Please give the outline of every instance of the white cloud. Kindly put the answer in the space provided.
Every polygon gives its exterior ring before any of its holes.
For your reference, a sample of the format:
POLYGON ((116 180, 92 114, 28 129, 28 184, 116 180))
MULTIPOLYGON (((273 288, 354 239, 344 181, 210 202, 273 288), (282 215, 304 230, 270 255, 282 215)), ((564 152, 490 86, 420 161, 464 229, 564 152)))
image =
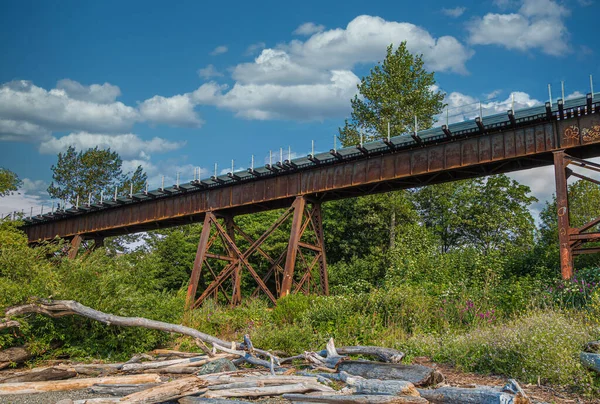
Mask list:
POLYGON ((58 82, 56 88, 65 92, 70 98, 83 101, 86 101, 103 104, 109 104, 115 102, 116 98, 121 95, 120 87, 107 83, 101 85, 95 84, 88 86, 83 85, 76 81, 69 79, 63 79, 58 82))
POLYGON ((559 56, 570 50, 567 43, 568 32, 563 19, 569 15, 569 10, 552 0, 524 0, 517 13, 504 14, 488 13, 484 17, 473 20, 468 26, 470 43, 478 45, 499 45, 509 49, 516 49, 522 51, 538 48, 548 55, 559 56))
POLYGON ((28 178, 24 178, 22 181, 21 191, 30 194, 36 194, 46 196, 47 189, 49 184, 43 180, 32 180, 28 178))
POLYGON ((260 51, 266 47, 266 46, 265 42, 259 42, 249 45, 245 53, 246 57, 247 56, 253 55, 259 51, 260 51))
POLYGON ((228 47, 224 45, 219 45, 221 46, 218 46, 209 54, 213 56, 223 54, 227 52, 228 51, 228 47))
POLYGON ((453 18, 457 18, 461 16, 466 10, 466 7, 456 7, 452 8, 444 8, 442 9, 442 13, 448 16, 453 18))
POLYGON ((468 49, 455 38, 450 36, 435 38, 426 30, 410 23, 387 21, 379 17, 361 15, 349 22, 345 29, 337 28, 314 34, 304 42, 295 39, 287 45, 282 46, 290 55, 294 61, 302 65, 328 69, 349 69, 360 63, 370 63, 382 60, 385 55, 386 49, 391 43, 397 46, 403 41, 407 41, 407 47, 413 53, 422 54, 427 68, 437 71, 450 71, 463 74, 467 72, 465 65, 466 61, 472 56, 473 52, 468 49))
POLYGON ((139 118, 138 111, 134 108, 127 106, 120 102, 102 104, 71 98, 64 89, 55 89, 48 91, 35 85, 29 81, 14 81, 0 85, 0 119, 23 122, 43 128, 47 131, 84 130, 110 132, 121 132, 129 129, 139 118))
POLYGON ((243 84, 308 84, 323 83, 328 81, 330 77, 330 73, 326 71, 300 65, 292 61, 289 55, 284 50, 270 49, 264 49, 259 56, 255 59, 254 63, 245 63, 237 65, 233 71, 232 77, 239 82, 243 84))
POLYGON ((312 22, 307 22, 302 24, 297 28, 293 32, 293 34, 307 36, 311 35, 315 33, 322 32, 325 28, 325 26, 320 24, 316 24, 312 22))
POLYGON ((150 153, 162 153, 176 150, 184 146, 186 142, 172 142, 161 138, 155 137, 150 140, 144 140, 133 134, 110 135, 104 134, 95 134, 83 132, 69 134, 59 138, 54 137, 41 143, 39 147, 40 154, 56 154, 65 150, 70 146, 72 146, 79 150, 84 150, 98 146, 99 148, 110 149, 117 152, 124 160, 128 159, 137 158, 148 160, 150 153))
MULTIPOLYGON (((444 101, 448 106, 448 123, 454 123, 476 118, 480 115, 480 101, 481 103, 481 111, 484 117, 500 113, 505 113, 512 108, 513 96, 514 94, 514 106, 515 110, 526 108, 542 104, 539 100, 532 98, 529 94, 522 92, 512 92, 505 100, 499 101, 484 101, 457 91, 446 94, 444 101)), ((443 113, 436 117, 439 124, 446 124, 446 110, 443 113)))
POLYGON ((139 105, 140 114, 144 119, 153 123, 157 123, 168 124, 173 126, 194 127, 200 127, 205 122, 198 117, 194 109, 194 104, 188 95, 176 95, 171 97, 155 96, 143 102, 139 105))
POLYGON ((579 91, 576 91, 570 94, 565 97, 565 100, 568 100, 583 97, 586 95, 584 94, 579 91))
POLYGON ((42 205, 45 213, 51 210, 51 203, 48 194, 44 191, 48 184, 41 180, 31 180, 24 177, 22 186, 18 191, 6 196, 0 198, 0 216, 5 217, 14 212, 22 212, 25 216, 29 216, 32 211, 34 215, 40 214, 42 205))
POLYGON ((486 99, 489 100, 496 98, 498 95, 502 93, 502 90, 497 89, 487 94, 485 94, 486 99))
POLYGON ((213 77, 221 77, 224 75, 216 69, 211 63, 204 68, 199 69, 198 71, 198 75, 203 78, 207 79, 213 77))
POLYGON ((0 119, 0 140, 11 141, 37 141, 46 138, 50 135, 51 131, 38 125, 23 121, 18 121, 7 119, 0 119))

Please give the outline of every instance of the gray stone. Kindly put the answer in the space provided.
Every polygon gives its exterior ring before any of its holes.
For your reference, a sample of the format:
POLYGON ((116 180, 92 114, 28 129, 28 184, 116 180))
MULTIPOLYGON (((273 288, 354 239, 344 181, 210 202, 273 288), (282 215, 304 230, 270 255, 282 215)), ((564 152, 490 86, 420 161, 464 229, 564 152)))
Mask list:
POLYGON ((232 371, 238 370, 234 364, 229 359, 222 358, 205 364, 195 373, 198 375, 203 375, 217 373, 232 371))

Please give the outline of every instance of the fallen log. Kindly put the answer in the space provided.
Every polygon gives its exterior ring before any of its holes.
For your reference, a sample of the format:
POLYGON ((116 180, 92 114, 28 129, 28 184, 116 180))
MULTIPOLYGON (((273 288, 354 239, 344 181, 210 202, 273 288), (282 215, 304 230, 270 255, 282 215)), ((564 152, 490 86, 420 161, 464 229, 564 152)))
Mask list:
POLYGON ((63 380, 73 378, 77 376, 77 371, 69 370, 52 367, 37 371, 35 369, 32 371, 21 372, 2 379, 1 378, 0 383, 34 382, 57 380, 63 380))
POLYGON ((144 390, 154 387, 158 385, 157 383, 145 383, 143 384, 100 384, 94 385, 89 388, 90 392, 97 394, 104 394, 121 397, 125 396, 144 390))
POLYGON ((122 398, 121 401, 129 403, 160 403, 166 401, 175 400, 185 396, 198 394, 206 391, 207 382, 196 376, 187 377, 168 382, 151 388, 128 395, 122 398))
POLYGON ((204 395, 204 397, 211 398, 234 397, 252 397, 273 396, 277 396, 290 393, 304 393, 312 391, 334 391, 332 388, 315 383, 305 383, 300 383, 272 386, 245 388, 207 391, 204 395))
POLYGON ((178 404, 196 404, 198 403, 203 404, 247 404, 247 402, 243 401, 223 399, 214 399, 202 397, 187 396, 179 399, 178 404))
POLYGON ((413 396, 419 396, 419 393, 411 382, 400 380, 389 380, 367 379, 360 377, 354 377, 350 376, 345 372, 340 372, 342 380, 358 394, 377 395, 390 395, 413 396))
POLYGON ((112 377, 90 378, 74 379, 54 381, 36 382, 10 383, 0 384, 0 396, 12 394, 28 394, 53 391, 60 391, 85 389, 97 384, 134 384, 155 383, 162 382, 159 374, 141 374, 139 375, 118 376, 112 377))
POLYGON ((427 386, 439 384, 444 380, 443 375, 439 372, 432 368, 420 365, 411 365, 384 363, 358 360, 354 361, 341 361, 337 366, 337 370, 341 372, 345 372, 351 375, 359 376, 368 379, 391 380, 402 380, 410 382, 417 386, 427 386))
POLYGON ((494 388, 486 386, 478 386, 473 388, 449 387, 442 387, 435 389, 417 389, 422 397, 435 404, 529 404, 530 400, 520 394, 513 394, 494 388))
POLYGON ((283 398, 295 403, 322 403, 345 404, 424 404, 429 402, 422 397, 408 396, 396 396, 374 395, 325 395, 291 394, 284 394, 283 398))
POLYGON ((193 363, 198 365, 202 365, 207 363, 208 356, 195 356, 197 357, 171 360, 163 361, 155 361, 136 363, 127 363, 122 366, 121 371, 136 371, 148 369, 154 369, 166 367, 176 365, 189 364, 193 363))
POLYGON ((175 356, 183 358, 186 358, 195 357, 199 355, 198 353, 189 352, 185 352, 173 350, 163 349, 156 349, 152 351, 149 354, 164 357, 175 356))
MULTIPOLYGON (((338 354, 345 355, 359 355, 376 357, 378 359, 384 362, 393 363, 400 363, 405 355, 404 353, 395 349, 375 346, 349 346, 347 347, 340 347, 336 348, 338 354)), ((318 353, 322 356, 327 354, 327 350, 323 350, 318 353)))
POLYGON ((13 363, 21 363, 33 357, 27 350, 25 347, 13 347, 0 351, 0 370, 10 366, 13 363))
POLYGON ((157 369, 151 369, 143 370, 142 373, 148 373, 169 374, 193 374, 197 372, 197 368, 191 367, 179 367, 173 366, 175 367, 168 367, 157 369))
POLYGON ((308 361, 314 364, 318 368, 332 369, 336 369, 338 364, 346 359, 348 357, 339 355, 335 347, 333 338, 330 338, 326 346, 326 357, 321 356, 319 353, 313 352, 304 352, 304 358, 308 361))
POLYGON ((580 360, 584 367, 585 367, 598 373, 600 373, 600 354, 594 353, 585 352, 581 352, 580 355, 580 360))

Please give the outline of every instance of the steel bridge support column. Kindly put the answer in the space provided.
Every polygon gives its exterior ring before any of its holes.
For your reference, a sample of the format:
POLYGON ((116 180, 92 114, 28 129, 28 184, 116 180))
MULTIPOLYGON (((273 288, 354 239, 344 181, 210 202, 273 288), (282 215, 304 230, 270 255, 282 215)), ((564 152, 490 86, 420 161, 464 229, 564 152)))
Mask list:
POLYGON ((71 241, 71 246, 68 252, 68 258, 72 260, 76 258, 80 247, 83 240, 83 238, 81 235, 77 234, 78 235, 75 235, 71 241))
POLYGON ((564 151, 554 152, 554 161, 556 188, 556 195, 558 222, 559 244, 561 274, 564 279, 570 279, 573 274, 573 257, 572 250, 569 238, 570 223, 569 216, 569 208, 567 184, 567 168, 568 162, 564 151))
MULTIPOLYGON (((237 305, 241 303, 241 273, 242 267, 241 262, 238 261, 238 263, 234 270, 232 278, 233 293, 232 296, 231 305, 237 305)), ((231 216, 227 216, 225 219, 226 230, 229 237, 235 245, 235 227, 234 218, 231 216)), ((230 249, 228 249, 229 255, 232 259, 235 258, 233 251, 230 249)))
POLYGON ((302 235, 301 233, 302 227, 302 219, 303 219, 306 202, 304 197, 297 197, 292 206, 294 212, 286 258, 284 271, 280 295, 282 297, 287 296, 291 291, 294 272, 299 245, 298 244, 302 235))

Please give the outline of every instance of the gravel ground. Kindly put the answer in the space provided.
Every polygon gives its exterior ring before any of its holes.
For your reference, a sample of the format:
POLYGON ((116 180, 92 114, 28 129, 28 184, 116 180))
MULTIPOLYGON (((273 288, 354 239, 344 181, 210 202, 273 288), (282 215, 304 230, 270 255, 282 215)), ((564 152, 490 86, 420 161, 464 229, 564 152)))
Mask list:
POLYGON ((90 393, 85 390, 74 390, 68 391, 51 392, 32 394, 0 396, 0 403, 5 404, 21 404, 19 403, 28 404, 54 404, 61 400, 66 399, 78 400, 102 397, 101 395, 90 393))

